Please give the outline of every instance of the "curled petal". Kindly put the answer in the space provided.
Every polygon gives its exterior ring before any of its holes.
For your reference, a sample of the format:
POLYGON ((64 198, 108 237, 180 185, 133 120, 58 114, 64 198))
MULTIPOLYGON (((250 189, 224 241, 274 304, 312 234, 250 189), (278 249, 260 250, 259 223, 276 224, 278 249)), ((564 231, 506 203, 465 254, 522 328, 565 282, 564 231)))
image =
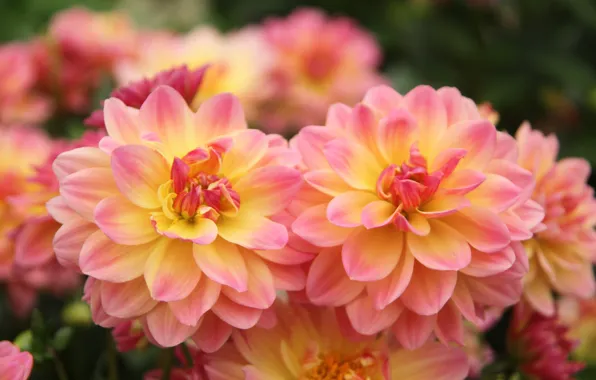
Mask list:
POLYGON ((398 263, 393 271, 386 277, 380 280, 369 283, 366 285, 367 292, 372 301, 375 308, 378 309, 382 309, 394 301, 399 298, 410 282, 413 271, 414 263, 414 259, 412 255, 408 254, 402 254, 398 263))
POLYGON ((438 271, 429 269, 419 263, 415 263, 414 269, 410 283, 402 295, 401 300, 407 308, 416 313, 423 315, 432 315, 438 313, 452 295, 457 281, 457 272, 453 271, 438 271))
POLYGON ((217 225, 218 232, 221 237, 230 242, 249 249, 265 250, 272 249, 282 249, 288 243, 288 232, 285 226, 274 222, 265 217, 241 211, 234 217, 220 218, 217 225))
POLYGON ((396 322, 393 326, 392 331, 398 341, 408 350, 413 350, 418 348, 428 341, 431 334, 436 323, 436 315, 432 315, 428 316, 416 314, 416 313, 406 309, 404 309, 396 322))
POLYGON ((133 280, 123 283, 118 283, 102 282, 100 290, 101 298, 101 304, 106 313, 114 317, 126 319, 134 318, 142 315, 150 311, 159 303, 151 297, 145 281, 141 276, 133 280))
POLYGON ((116 243, 128 245, 137 245, 147 243, 155 239, 159 236, 152 225, 147 210, 134 205, 125 198, 121 196, 113 196, 100 201, 94 211, 95 222, 102 231, 116 243))
POLYGON ((66 176, 85 169, 94 168, 109 168, 110 164, 110 157, 98 148, 88 147, 81 147, 61 153, 53 162, 52 167, 55 174, 59 181, 62 181, 66 176))
POLYGON ((506 226, 494 212, 478 207, 470 206, 444 218, 445 222, 464 236, 471 246, 483 252, 495 252, 507 246, 511 242, 510 234, 506 226))
POLYGON ((236 303, 224 296, 220 296, 217 302, 212 309, 213 313, 225 322, 236 328, 243 329, 248 329, 256 325, 262 313, 261 309, 250 308, 236 303))
POLYGON ((355 142, 344 139, 336 139, 326 144, 324 148, 324 153, 329 164, 338 175, 348 184, 355 189, 364 190, 375 191, 378 177, 384 169, 372 153, 360 145, 355 142))
POLYGON ((63 179, 60 185, 60 194, 72 209, 88 220, 92 221, 95 207, 102 199, 118 194, 118 189, 109 168, 87 168, 69 175, 63 179))
POLYGON ((322 204, 310 208, 305 211, 296 219, 292 225, 293 232, 310 243, 322 247, 330 247, 342 244, 354 230, 350 228, 339 227, 333 224, 327 219, 327 204, 322 204))
POLYGON ((193 340, 202 351, 209 353, 215 352, 221 348, 229 338, 232 332, 232 327, 228 324, 224 322, 213 313, 207 313, 203 319, 197 331, 192 337, 193 340))
POLYGON ((371 299, 365 296, 358 298, 347 305, 346 310, 348 317, 352 325, 357 332, 364 335, 373 335, 385 329, 394 324, 404 307, 401 304, 395 303, 390 304, 382 310, 378 310, 374 308, 371 299))
POLYGON ((222 239, 218 239, 209 245, 193 245, 193 251, 194 259, 203 272, 211 279, 219 284, 226 285, 240 292, 246 291, 248 284, 248 272, 245 260, 238 247, 222 239))
POLYGON ((173 347, 183 342, 195 333, 197 326, 189 326, 179 322, 166 303, 160 303, 146 316, 146 325, 150 332, 152 337, 160 346, 167 347, 173 347))
POLYGON ((363 208, 370 203, 378 200, 378 197, 373 193, 361 191, 349 191, 337 196, 328 204, 327 211, 327 219, 335 225, 342 227, 356 227, 362 225, 361 216, 363 208))
POLYGON ((260 257, 245 250, 244 257, 248 274, 247 288, 245 292, 240 292, 230 287, 224 287, 221 292, 228 297, 232 301, 244 306, 260 309, 265 309, 271 306, 276 296, 276 290, 273 276, 267 265, 263 261, 260 257))
POLYGON ((201 319, 213 306, 217 300, 220 294, 221 285, 211 280, 206 276, 201 276, 199 281, 192 292, 186 297, 180 300, 169 302, 168 304, 172 312, 181 323, 191 326, 197 325, 201 319))

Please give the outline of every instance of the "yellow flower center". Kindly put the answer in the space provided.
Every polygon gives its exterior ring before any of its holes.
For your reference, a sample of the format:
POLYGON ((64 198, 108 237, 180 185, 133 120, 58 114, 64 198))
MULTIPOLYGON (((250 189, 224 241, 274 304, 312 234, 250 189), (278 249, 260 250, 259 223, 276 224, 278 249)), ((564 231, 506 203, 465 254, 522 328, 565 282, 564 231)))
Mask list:
POLYGON ((349 356, 345 356, 334 354, 320 354, 315 361, 305 366, 305 371, 299 380, 370 380, 378 372, 377 361, 372 355, 349 356))

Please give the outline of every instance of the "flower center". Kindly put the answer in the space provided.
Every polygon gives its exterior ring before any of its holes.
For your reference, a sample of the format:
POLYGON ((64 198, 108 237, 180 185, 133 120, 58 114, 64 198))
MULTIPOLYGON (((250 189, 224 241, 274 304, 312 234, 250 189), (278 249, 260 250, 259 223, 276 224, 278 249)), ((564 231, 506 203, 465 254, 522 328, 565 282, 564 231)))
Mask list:
POLYGON ((366 354, 358 356, 346 356, 334 354, 319 354, 316 360, 304 367, 305 371, 299 380, 364 380, 371 379, 378 371, 376 358, 370 354, 366 354))

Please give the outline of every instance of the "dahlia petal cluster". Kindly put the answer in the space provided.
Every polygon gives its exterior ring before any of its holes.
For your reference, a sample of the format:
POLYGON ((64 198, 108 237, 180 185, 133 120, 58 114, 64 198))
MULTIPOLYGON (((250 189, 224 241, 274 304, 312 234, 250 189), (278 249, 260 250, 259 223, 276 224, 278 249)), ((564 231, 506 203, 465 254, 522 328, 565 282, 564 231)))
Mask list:
POLYGON ((62 154, 54 161, 54 171, 60 183, 60 195, 48 203, 49 212, 62 225, 53 240, 58 260, 88 275, 84 299, 90 304, 95 322, 108 328, 127 320, 139 319, 148 340, 161 346, 175 346, 191 337, 203 351, 215 351, 229 338, 233 328, 246 329, 255 326, 275 299, 277 290, 300 290, 304 287, 305 276, 300 264, 311 259, 310 255, 287 249, 288 232, 285 226, 275 220, 302 185, 301 174, 292 167, 299 161, 281 137, 247 129, 244 114, 237 98, 229 94, 218 95, 204 102, 196 112, 191 111, 183 97, 169 86, 158 86, 138 109, 127 106, 117 98, 105 100, 104 117, 107 134, 96 147, 83 147, 62 154))
POLYGON ((524 298, 538 311, 546 315, 553 315, 555 311, 553 291, 569 296, 578 297, 586 299, 594 296, 596 285, 592 264, 596 261, 596 200, 594 196, 594 189, 586 184, 591 170, 588 162, 580 158, 565 158, 557 161, 559 143, 555 135, 545 136, 542 132, 532 129, 528 123, 524 123, 517 131, 516 138, 519 149, 519 165, 532 172, 537 184, 532 194, 533 201, 542 206, 545 211, 544 220, 534 229, 535 235, 530 239, 523 242, 530 264, 529 274, 524 278, 524 298))
POLYGON ((8 341, 0 341, 0 379, 5 380, 26 380, 29 378, 33 365, 33 358, 31 354, 25 351, 21 352, 19 348, 8 341))
POLYGON ((274 56, 274 62, 268 76, 273 86, 273 96, 262 104, 260 120, 264 127, 271 131, 294 130, 306 125, 323 123, 328 106, 336 102, 352 104, 358 101, 370 87, 384 82, 377 72, 381 56, 380 48, 372 36, 349 19, 340 17, 335 18, 329 17, 318 9, 298 9, 285 18, 272 18, 265 21, 263 27, 264 37, 274 56))
POLYGON ((482 321, 486 307, 502 308, 518 302, 522 289, 522 278, 529 266, 520 241, 532 237, 532 231, 543 218, 543 209, 529 198, 535 185, 532 174, 518 165, 515 141, 480 115, 475 104, 452 88, 433 89, 427 86, 418 86, 403 96, 385 85, 369 90, 362 101, 353 107, 337 104, 330 108, 325 126, 305 127, 290 143, 301 155, 306 186, 288 210, 297 218, 292 225, 293 233, 321 250, 309 268, 305 293, 313 304, 343 307, 352 326, 360 334, 373 335, 389 328, 403 346, 412 349, 422 346, 433 332, 443 342, 463 342, 463 319, 478 323, 482 321))

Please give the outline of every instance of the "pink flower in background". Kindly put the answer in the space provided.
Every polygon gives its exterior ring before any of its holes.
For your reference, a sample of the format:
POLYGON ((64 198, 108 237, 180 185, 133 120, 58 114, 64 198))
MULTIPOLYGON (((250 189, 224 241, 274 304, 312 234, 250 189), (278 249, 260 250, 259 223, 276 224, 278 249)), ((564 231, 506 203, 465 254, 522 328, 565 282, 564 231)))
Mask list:
POLYGON ((528 123, 524 123, 517 132, 516 137, 519 148, 519 165, 532 172, 537 182, 531 198, 545 209, 545 219, 537 227, 533 238, 524 242, 530 265, 530 271, 524 279, 524 298, 538 311, 546 315, 553 315, 555 308, 552 290, 570 296, 589 298, 594 295, 595 283, 592 264, 596 259, 596 201, 594 197, 594 190, 586 184, 590 173, 590 165, 586 160, 578 158, 567 158, 556 161, 558 152, 558 139, 553 135, 545 136, 542 132, 532 129, 528 123))
POLYGON ((576 344, 567 337, 568 328, 559 322, 555 316, 546 316, 534 311, 526 302, 521 302, 515 306, 512 320, 507 333, 507 341, 509 353, 515 358, 521 372, 530 378, 535 378, 543 380, 571 380, 577 372, 584 368, 584 363, 572 361, 568 358, 576 344))
POLYGON ((320 379, 366 379, 377 380, 386 379, 453 380, 464 379, 468 372, 468 364, 464 351, 458 348, 448 348, 438 343, 428 342, 418 350, 410 351, 391 345, 385 334, 375 337, 364 337, 350 330, 349 324, 342 322, 345 316, 337 315, 332 308, 319 308, 310 306, 288 305, 278 301, 275 307, 278 320, 275 327, 268 329, 256 327, 246 331, 235 331, 233 335, 234 347, 241 356, 240 361, 226 350, 209 355, 204 368, 210 380, 273 379, 285 380, 320 379))
POLYGON ((29 378, 33 365, 33 356, 28 352, 21 352, 18 347, 7 341, 0 341, 0 380, 26 380, 29 378))
POLYGON ((79 268, 88 277, 85 293, 96 323, 109 328, 125 320, 140 319, 149 340, 161 346, 174 346, 192 337, 203 351, 213 351, 219 348, 231 334, 233 328, 246 329, 255 325, 274 301, 277 290, 298 290, 304 286, 303 254, 285 248, 288 238, 287 227, 272 220, 290 201, 302 184, 300 172, 284 165, 294 165, 298 160, 282 138, 247 129, 242 108, 234 95, 222 94, 205 101, 196 113, 191 111, 183 97, 171 87, 159 86, 137 110, 112 97, 104 102, 104 117, 108 136, 101 140, 98 148, 80 148, 62 154, 54 161, 54 170, 60 182, 60 195, 48 204, 49 212, 63 225, 56 234, 54 246, 59 260, 79 268))
MULTIPOLYGON (((139 109, 151 92, 161 85, 166 85, 171 87, 181 94, 187 104, 191 105, 196 94, 203 80, 204 74, 207 66, 201 67, 190 71, 186 66, 182 66, 166 71, 160 72, 153 77, 131 82, 124 86, 116 89, 110 94, 110 97, 119 99, 127 106, 139 109)), ((103 109, 94 111, 85 121, 87 125, 101 128, 105 128, 103 109)))
POLYGON ((560 322, 569 328, 568 337, 578 343, 577 347, 573 350, 573 358, 592 364, 596 363, 596 297, 586 300, 569 297, 564 297, 557 302, 557 309, 560 322))
POLYGON ((47 119, 51 106, 49 100, 37 92, 36 87, 37 75, 35 58, 33 50, 33 44, 19 43, 12 43, 0 46, 0 123, 5 125, 16 123, 38 123, 47 119))
POLYGON ((217 94, 229 92, 238 97, 249 119, 255 118, 255 105, 269 94, 269 85, 265 79, 271 63, 269 50, 263 39, 261 30, 253 27, 248 27, 232 33, 222 34, 212 27, 201 26, 184 35, 149 34, 144 37, 140 45, 137 57, 122 63, 117 67, 116 76, 120 85, 126 85, 131 81, 137 81, 183 65, 192 71, 209 65, 202 82, 192 101, 192 107, 195 111, 203 101, 217 94))
POLYGON ((126 320, 116 325, 112 330, 112 335, 116 344, 117 350, 121 352, 125 352, 143 348, 148 345, 148 342, 143 331, 143 327, 141 322, 137 320, 126 320))
POLYGON ((263 28, 265 37, 274 53, 274 65, 270 73, 268 80, 274 88, 273 94, 261 107, 259 119, 265 129, 276 132, 297 129, 305 125, 322 123, 329 106, 336 102, 342 102, 350 105, 356 103, 370 87, 383 81, 377 70, 380 63, 381 51, 374 37, 347 18, 330 18, 319 10, 311 9, 300 9, 283 19, 275 18, 265 20, 263 28))
POLYGON ((309 184, 288 209, 298 218, 292 224, 293 233, 322 250, 310 266, 305 293, 317 305, 344 306, 351 324, 360 334, 373 335, 389 327, 404 347, 416 348, 422 345, 433 332, 442 341, 463 343, 462 318, 481 324, 486 307, 503 308, 518 302, 522 288, 521 278, 527 271, 527 259, 519 241, 532 236, 532 229, 544 218, 541 207, 528 200, 534 184, 531 173, 516 165, 515 141, 509 136, 498 132, 490 122, 479 115, 476 105, 453 88, 443 88, 437 91, 427 86, 419 86, 403 96, 385 85, 370 90, 361 102, 352 108, 337 104, 330 108, 325 127, 314 126, 303 128, 290 144, 302 154, 305 181, 309 184))

